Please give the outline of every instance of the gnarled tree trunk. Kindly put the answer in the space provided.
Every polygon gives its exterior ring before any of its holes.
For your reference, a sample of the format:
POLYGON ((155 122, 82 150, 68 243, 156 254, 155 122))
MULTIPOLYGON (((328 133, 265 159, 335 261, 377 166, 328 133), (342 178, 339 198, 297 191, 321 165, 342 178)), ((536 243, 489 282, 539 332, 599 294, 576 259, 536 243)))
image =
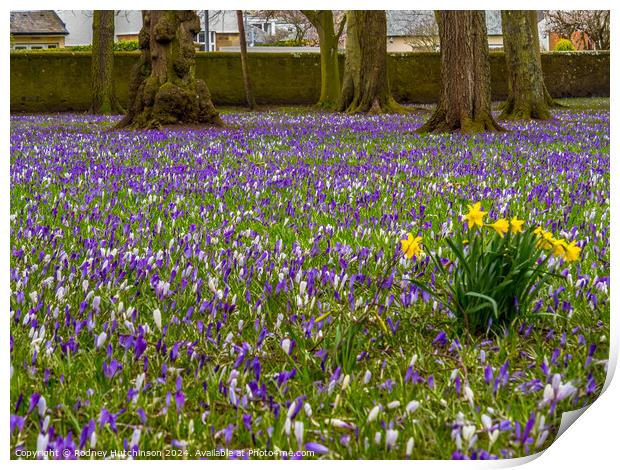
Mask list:
POLYGON ((373 11, 351 10, 346 12, 347 30, 345 68, 339 110, 351 113, 380 113, 399 112, 404 109, 394 101, 390 92, 387 68, 387 51, 386 44, 387 32, 386 15, 385 11, 373 11))
POLYGON ((247 57, 247 44, 246 40, 244 19, 242 10, 238 10, 236 11, 240 42, 240 53, 242 72, 246 97, 246 101, 248 108, 252 110, 256 108, 256 101, 253 92, 249 69, 247 57))
POLYGON ((114 20, 115 14, 114 10, 94 10, 92 26, 93 32, 93 43, 91 61, 91 87, 92 91, 90 112, 96 114, 115 114, 124 112, 116 97, 115 92, 113 73, 114 61, 114 20))
POLYGON ((513 119, 547 119, 551 118, 547 101, 543 76, 540 59, 540 48, 536 25, 530 11, 516 10, 501 10, 502 26, 504 41, 504 46, 508 78, 509 95, 502 107, 503 111, 502 117, 513 119))
POLYGON ((491 111, 491 87, 485 12, 480 10, 472 11, 440 11, 436 13, 440 38, 441 86, 438 104, 431 118, 418 131, 423 132, 449 132, 453 131, 472 132, 495 131, 502 130, 493 117, 491 111))
POLYGON ((321 69, 321 91, 319 100, 316 106, 328 110, 336 110, 339 104, 341 89, 339 60, 338 57, 338 48, 339 40, 344 28, 346 17, 343 17, 339 24, 338 32, 335 29, 333 12, 330 10, 302 10, 302 12, 316 29, 319 38, 321 69))
POLYGON ((223 125, 213 104, 205 82, 195 78, 195 63, 194 36, 200 29, 199 19, 194 11, 160 10, 143 10, 143 25, 139 37, 141 56, 139 62, 132 71, 129 93, 129 111, 118 127, 145 128, 157 128, 168 125, 179 124, 208 124, 223 125))

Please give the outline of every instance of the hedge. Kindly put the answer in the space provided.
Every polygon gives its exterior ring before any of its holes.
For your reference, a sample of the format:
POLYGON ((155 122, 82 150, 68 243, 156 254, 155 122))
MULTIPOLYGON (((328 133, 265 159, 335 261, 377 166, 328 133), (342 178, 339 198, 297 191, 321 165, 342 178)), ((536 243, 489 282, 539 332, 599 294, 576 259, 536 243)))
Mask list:
MULTIPOLYGON (((90 103, 90 52, 59 51, 55 52, 12 52, 10 57, 11 97, 11 112, 41 112, 86 111, 90 103)), ((261 104, 313 104, 320 94, 320 61, 317 53, 258 53, 249 53, 249 61, 257 102, 261 104)), ((542 54, 542 63, 547 87, 553 97, 567 97, 610 96, 610 55, 608 51, 597 52, 555 52, 542 54)), ((391 88, 395 98, 402 103, 430 103, 436 101, 439 89, 439 53, 394 53, 389 55, 388 63, 391 88)), ((238 53, 222 52, 200 52, 196 58, 196 75, 206 81, 216 105, 240 105, 244 103, 244 90, 238 53)), ((122 103, 128 102, 128 84, 131 68, 137 60, 137 52, 117 52, 114 71, 117 94, 122 103)), ((503 52, 491 52, 490 57, 493 100, 504 99, 507 92, 506 73, 503 52)), ((341 67, 344 61, 341 55, 341 67)))

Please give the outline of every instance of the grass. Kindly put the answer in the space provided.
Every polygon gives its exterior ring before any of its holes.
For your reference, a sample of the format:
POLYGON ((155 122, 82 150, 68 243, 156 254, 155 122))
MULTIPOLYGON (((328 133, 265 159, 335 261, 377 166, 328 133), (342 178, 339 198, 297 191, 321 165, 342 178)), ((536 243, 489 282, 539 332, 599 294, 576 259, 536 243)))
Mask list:
POLYGON ((605 379, 609 347, 609 128, 608 99, 569 101, 550 123, 507 123, 513 133, 475 136, 421 136, 413 132, 426 115, 354 117, 285 109, 256 113, 224 112, 232 128, 141 133, 105 131, 117 119, 70 115, 13 117, 11 140, 11 415, 25 420, 11 432, 12 458, 47 439, 47 450, 119 450, 162 451, 161 458, 196 458, 216 448, 296 451, 316 442, 329 450, 312 458, 405 459, 410 438, 414 438, 411 459, 519 457, 551 445, 563 412, 595 401, 605 379), (563 275, 536 298, 534 310, 511 328, 488 336, 459 334, 449 310, 405 280, 414 275, 420 284, 436 282, 432 264, 400 258, 399 241, 408 231, 422 236, 425 251, 434 251, 461 226, 457 218, 478 200, 494 219, 512 213, 584 245, 580 263, 558 266, 563 275), (543 402, 555 374, 576 391, 555 403, 543 402), (123 367, 111 378, 103 371, 112 358, 123 367), (304 423, 304 436, 297 442, 294 423, 304 423), (162 330, 155 323, 153 310, 161 310, 162 330), (385 442, 389 431, 399 431, 394 443, 385 442), (45 398, 46 407, 36 408, 37 393, 45 398), (379 405, 378 418, 368 421, 370 410, 379 405), (105 419, 104 409, 116 415, 115 424, 105 419), (141 337, 147 346, 140 354, 135 344, 141 337), (95 439, 88 432, 89 420, 95 421, 95 439), (282 347, 294 340, 290 354, 282 347))

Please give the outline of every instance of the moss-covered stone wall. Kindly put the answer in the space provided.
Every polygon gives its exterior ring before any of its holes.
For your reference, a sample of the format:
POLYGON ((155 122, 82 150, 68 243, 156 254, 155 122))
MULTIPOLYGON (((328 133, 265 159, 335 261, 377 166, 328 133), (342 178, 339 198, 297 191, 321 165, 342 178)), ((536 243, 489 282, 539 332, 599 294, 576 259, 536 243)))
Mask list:
MULTIPOLYGON (((59 52, 11 52, 10 64, 11 87, 11 112, 39 112, 84 111, 90 107, 90 52, 59 52)), ((320 93, 320 63, 318 53, 250 53, 249 61, 257 102, 261 104, 310 104, 316 101, 320 93)), ((608 52, 566 52, 542 54, 542 63, 546 84, 553 97, 609 96, 610 56, 608 52)), ((395 53, 389 55, 388 66, 392 92, 399 102, 430 103, 436 100, 439 90, 439 53, 395 53)), ((240 105, 244 103, 244 91, 238 53, 197 53, 196 75, 206 81, 216 105, 240 105)), ((137 53, 123 52, 115 54, 116 93, 123 104, 128 102, 128 84, 131 68, 137 60, 137 53)), ((505 63, 503 53, 490 53, 493 99, 503 99, 507 92, 505 63)))

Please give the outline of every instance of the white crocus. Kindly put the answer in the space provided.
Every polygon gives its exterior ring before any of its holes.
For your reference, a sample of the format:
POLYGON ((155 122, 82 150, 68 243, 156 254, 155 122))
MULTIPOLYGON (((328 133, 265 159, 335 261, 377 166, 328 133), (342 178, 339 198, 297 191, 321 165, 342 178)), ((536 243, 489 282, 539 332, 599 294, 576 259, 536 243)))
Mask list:
POLYGON ((399 431, 392 429, 390 429, 386 431, 386 448, 389 450, 393 448, 398 438, 399 431))
POLYGON ((162 329, 162 320, 161 313, 159 309, 155 309, 153 312, 153 318, 156 325, 161 332, 162 329))
POLYGON ((369 423, 373 421, 377 418, 380 411, 380 407, 378 405, 374 407, 373 407, 369 413, 368 412, 367 422, 369 423))
POLYGON ((98 349, 104 345, 107 338, 107 336, 106 332, 101 332, 98 336, 96 342, 96 349, 98 349))
POLYGON ((300 449, 303 443, 304 429, 304 423, 301 421, 295 421, 294 428, 294 434, 298 444, 298 446, 300 449))
POLYGON ((410 414, 414 412, 418 409, 420 405, 419 401, 415 400, 411 400, 406 406, 406 410, 407 414, 410 414))
POLYGON ((411 457, 414 445, 414 441, 413 437, 412 437, 408 439, 406 446, 406 452, 405 454, 406 458, 410 458, 411 457))
POLYGON ((286 354, 290 354, 291 353, 292 345, 291 340, 287 338, 286 338, 282 340, 281 345, 282 348, 286 354))

